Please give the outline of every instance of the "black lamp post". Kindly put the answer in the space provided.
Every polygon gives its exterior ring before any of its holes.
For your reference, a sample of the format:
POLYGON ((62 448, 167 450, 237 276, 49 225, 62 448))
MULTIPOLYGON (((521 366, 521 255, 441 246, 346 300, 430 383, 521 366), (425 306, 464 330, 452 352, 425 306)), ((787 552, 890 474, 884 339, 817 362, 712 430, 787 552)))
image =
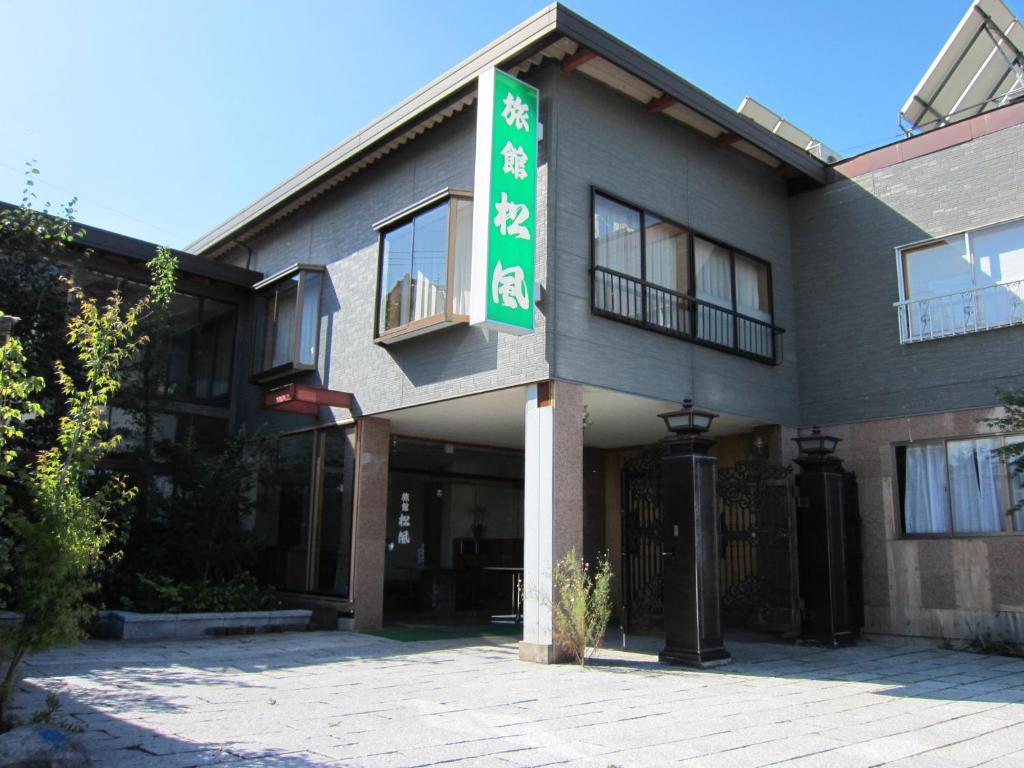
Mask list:
POLYGON ((818 427, 813 427, 810 434, 793 438, 799 448, 799 455, 795 462, 801 469, 796 481, 799 495, 797 522, 801 606, 801 640, 831 646, 852 644, 854 639, 848 590, 845 472, 840 459, 834 455, 840 438, 823 434, 818 427))
POLYGON ((717 488, 717 459, 707 454, 716 441, 706 436, 717 414, 694 407, 688 398, 679 410, 659 414, 672 434, 662 445, 661 484, 663 579, 665 647, 658 657, 664 663, 703 667, 727 663, 732 657, 724 647, 722 638, 719 577, 719 530, 717 488))

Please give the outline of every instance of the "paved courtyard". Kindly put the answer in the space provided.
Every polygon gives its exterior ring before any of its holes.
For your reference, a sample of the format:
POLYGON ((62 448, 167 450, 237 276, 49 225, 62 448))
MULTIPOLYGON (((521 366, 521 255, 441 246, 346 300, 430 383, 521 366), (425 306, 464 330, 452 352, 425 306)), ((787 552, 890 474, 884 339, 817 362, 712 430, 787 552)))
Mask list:
POLYGON ((26 709, 40 709, 44 691, 58 692, 68 717, 86 728, 82 737, 98 766, 175 767, 239 763, 270 766, 542 766, 641 766, 674 765, 733 768, 752 766, 887 766, 1019 768, 1024 765, 1024 660, 874 643, 834 651, 774 644, 730 643, 736 662, 711 672, 661 667, 652 654, 605 651, 592 667, 540 666, 518 662, 514 644, 488 640, 406 643, 338 631, 167 643, 94 642, 30 659, 20 702, 26 709))

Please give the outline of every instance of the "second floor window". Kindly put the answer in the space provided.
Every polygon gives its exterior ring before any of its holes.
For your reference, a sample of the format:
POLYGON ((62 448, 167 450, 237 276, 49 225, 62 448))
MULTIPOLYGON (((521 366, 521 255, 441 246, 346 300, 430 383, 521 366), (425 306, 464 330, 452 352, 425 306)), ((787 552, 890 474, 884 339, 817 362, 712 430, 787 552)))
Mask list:
POLYGON ((381 233, 377 329, 376 336, 381 341, 412 334, 468 319, 472 228, 472 201, 468 196, 447 190, 376 226, 381 233))
POLYGON ((593 309, 598 313, 770 362, 775 361, 775 333, 772 311, 770 269, 767 263, 699 235, 654 214, 595 192, 593 232, 593 309))
POLYGON ((900 299, 897 305, 902 343, 922 341, 1024 323, 1024 221, 1013 221, 899 249, 900 299))
POLYGON ((254 285, 262 301, 258 303, 260 327, 256 334, 255 379, 270 378, 297 370, 308 370, 316 368, 320 325, 320 299, 323 270, 321 266, 297 264, 254 285))

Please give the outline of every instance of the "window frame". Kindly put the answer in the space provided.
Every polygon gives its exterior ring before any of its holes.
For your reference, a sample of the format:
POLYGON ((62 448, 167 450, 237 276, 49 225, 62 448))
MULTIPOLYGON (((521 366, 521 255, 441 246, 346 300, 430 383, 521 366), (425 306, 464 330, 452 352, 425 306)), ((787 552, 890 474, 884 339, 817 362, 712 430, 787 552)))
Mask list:
POLYGON ((250 379, 256 384, 294 374, 317 369, 320 349, 321 309, 324 277, 327 269, 322 265, 296 263, 254 284, 253 292, 267 304, 260 308, 264 315, 261 333, 254 334, 253 373, 250 379), (269 293, 273 292, 274 314, 277 312, 280 290, 296 273, 300 277, 295 287, 296 294, 293 327, 289 359, 277 365, 267 365, 273 361, 273 352, 268 355, 267 340, 271 320, 268 305, 271 300, 269 293), (307 275, 317 273, 321 282, 315 299, 316 303, 313 362, 301 363, 300 347, 307 275))
POLYGON ((373 229, 378 233, 377 260, 377 275, 375 283, 374 318, 373 340, 376 344, 385 345, 446 327, 470 322, 468 314, 454 312, 455 257, 457 228, 457 205, 451 204, 456 201, 473 202, 473 193, 464 189, 444 188, 373 224, 373 229), (384 276, 384 247, 387 234, 411 222, 415 219, 448 203, 445 306, 444 312, 416 320, 385 330, 381 328, 382 283, 384 276))
POLYGON ((590 240, 590 302, 592 314, 621 322, 770 365, 781 365, 781 335, 785 331, 776 324, 774 287, 771 262, 683 224, 654 210, 630 202, 596 185, 591 185, 591 196, 589 234, 590 240), (640 214, 640 278, 606 267, 599 267, 596 262, 596 234, 594 226, 599 196, 640 214), (684 231, 687 240, 688 262, 687 286, 689 290, 684 294, 648 280, 646 224, 648 215, 684 231), (697 297, 695 238, 729 251, 731 310, 697 297), (735 262, 738 255, 765 267, 770 308, 768 322, 743 313, 737 308, 736 275, 735 262), (596 275, 599 270, 640 284, 641 303, 639 320, 598 307, 596 300, 596 275), (684 298, 688 304, 687 310, 691 332, 677 331, 649 321, 647 293, 650 288, 684 298), (732 345, 722 344, 697 336, 698 308, 703 304, 712 306, 731 315, 732 345), (740 347, 739 318, 758 324, 769 326, 771 334, 771 357, 744 350, 740 347))
POLYGON ((1024 536, 1024 529, 1015 531, 1013 516, 1010 512, 1013 502, 1011 487, 1013 480, 1009 463, 999 456, 999 462, 1003 469, 1003 503, 1007 506, 1002 510, 1003 528, 998 531, 984 531, 960 532, 956 530, 951 487, 948 444, 969 440, 997 439, 1002 448, 1010 438, 1024 438, 1024 433, 999 432, 982 434, 959 435, 894 442, 891 447, 894 506, 897 513, 894 521, 898 538, 902 540, 939 539, 967 539, 985 537, 1024 536), (949 527, 949 532, 929 532, 911 533, 906 531, 906 448, 917 445, 942 445, 947 494, 946 517, 949 527))
MULTIPOLYGON (((907 294, 906 254, 923 247, 960 238, 963 242, 965 253, 970 260, 972 282, 971 293, 979 290, 977 283, 977 261, 972 241, 972 235, 981 234, 999 227, 1015 224, 1024 224, 1024 217, 1020 216, 994 221, 975 227, 958 230, 927 238, 894 246, 894 253, 897 274, 898 302, 894 305, 901 313, 900 344, 912 344, 983 332, 1023 324, 1024 320, 1016 323, 1006 323, 968 330, 921 338, 914 338, 910 332, 909 318, 904 319, 909 303, 923 299, 909 298, 907 294), (906 321, 909 338, 903 339, 902 325, 906 321)), ((1018 281, 1005 281, 995 285, 1005 285, 1018 281)), ((939 299, 943 296, 937 296, 930 299, 939 299)), ((956 295, 960 291, 945 295, 956 295)))

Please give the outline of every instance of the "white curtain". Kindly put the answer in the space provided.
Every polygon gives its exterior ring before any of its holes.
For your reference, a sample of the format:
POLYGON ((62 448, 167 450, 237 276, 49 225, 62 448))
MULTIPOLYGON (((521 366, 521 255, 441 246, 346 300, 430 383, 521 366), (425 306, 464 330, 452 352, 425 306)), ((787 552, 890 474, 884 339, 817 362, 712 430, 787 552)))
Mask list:
MULTIPOLYGON (((696 291, 697 298, 714 305, 732 310, 731 256, 728 250, 698 238, 694 238, 696 291)), ((698 323, 698 338, 727 346, 733 346, 733 315, 705 305, 698 305, 697 311, 698 323)))
MULTIPOLYGON (((686 257, 686 238, 682 229, 661 221, 652 216, 648 216, 645 232, 646 268, 647 281, 679 293, 687 293, 688 267, 686 257)), ((680 332, 689 332, 686 314, 686 302, 673 295, 651 287, 648 291, 647 308, 649 322, 680 332)))
POLYGON ((460 315, 469 315, 472 256, 472 217, 473 205, 472 201, 458 200, 456 204, 456 219, 455 262, 452 291, 453 297, 453 313, 460 315))
MULTIPOLYGON (((594 248, 595 264, 639 279, 641 275, 641 247, 640 212, 596 195, 594 221, 594 248)), ((639 283, 619 276, 598 272, 595 278, 595 303, 598 308, 637 320, 642 319, 641 287, 639 283)))
POLYGON ((949 533, 950 528, 945 449, 941 443, 911 445, 906 448, 906 483, 904 516, 906 533, 949 533))
POLYGON ((762 274, 766 268, 753 262, 748 259, 737 256, 735 262, 736 298, 738 311, 748 316, 767 322, 771 320, 771 315, 766 302, 766 291, 762 291, 762 280, 766 281, 766 276, 762 274))
POLYGON ((1005 512, 1002 462, 992 453, 999 445, 999 440, 991 438, 951 441, 947 444, 947 459, 949 467, 950 486, 955 530, 960 533, 985 532, 997 532, 1003 530, 1002 516, 1005 512))

